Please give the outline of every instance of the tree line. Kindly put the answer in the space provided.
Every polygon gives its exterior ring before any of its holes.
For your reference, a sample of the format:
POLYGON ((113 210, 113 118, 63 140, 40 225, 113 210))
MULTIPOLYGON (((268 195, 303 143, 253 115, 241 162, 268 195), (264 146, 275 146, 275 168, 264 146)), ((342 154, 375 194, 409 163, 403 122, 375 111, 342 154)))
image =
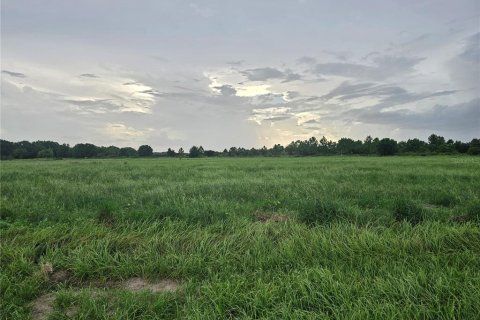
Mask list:
POLYGON ((187 156, 191 158, 223 156, 233 157, 244 156, 281 156, 285 155, 294 156, 337 155, 371 155, 376 154, 384 156, 399 154, 461 154, 480 155, 480 139, 473 139, 469 142, 447 140, 443 137, 432 133, 426 142, 416 138, 398 142, 394 139, 386 138, 381 139, 368 136, 363 140, 355 140, 348 138, 342 138, 337 141, 327 140, 324 136, 320 139, 313 137, 307 140, 301 140, 293 141, 285 147, 277 143, 271 148, 264 147, 247 149, 240 147, 232 147, 222 151, 206 150, 201 146, 192 146, 187 154, 181 147, 177 152, 169 147, 167 151, 154 153, 152 148, 148 145, 143 145, 136 149, 129 147, 120 148, 115 146, 104 147, 88 143, 79 143, 72 147, 68 144, 62 144, 52 141, 39 141, 31 142, 27 141, 13 142, 5 140, 0 140, 0 153, 1 159, 63 158, 94 158, 141 157, 161 156, 182 158, 187 156))

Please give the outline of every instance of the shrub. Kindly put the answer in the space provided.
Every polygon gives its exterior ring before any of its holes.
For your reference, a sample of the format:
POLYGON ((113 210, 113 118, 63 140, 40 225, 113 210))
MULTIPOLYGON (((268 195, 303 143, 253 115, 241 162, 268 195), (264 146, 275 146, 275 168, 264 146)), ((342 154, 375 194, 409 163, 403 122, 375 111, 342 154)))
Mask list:
POLYGON ((423 221, 424 215, 423 209, 411 200, 403 199, 404 198, 395 200, 393 213, 394 217, 397 222, 406 221, 413 224, 417 224, 423 221))

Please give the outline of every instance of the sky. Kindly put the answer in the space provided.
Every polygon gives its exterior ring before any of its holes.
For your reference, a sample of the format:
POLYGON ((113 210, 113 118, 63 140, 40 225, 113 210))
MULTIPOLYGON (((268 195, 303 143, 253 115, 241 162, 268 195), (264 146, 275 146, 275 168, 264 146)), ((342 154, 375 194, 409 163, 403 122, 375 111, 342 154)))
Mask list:
POLYGON ((336 140, 345 137, 363 140, 367 135, 405 140, 416 137, 425 140, 432 132, 456 140, 469 141, 480 136, 480 1, 468 0, 405 0, 267 1, 249 0, 237 1, 81 0, 2 0, 1 5, 1 138, 13 141, 52 140, 73 145, 87 142, 101 145, 132 146, 150 144, 156 151, 202 144, 205 149, 223 150, 232 146, 252 147, 271 146, 313 136, 336 140))

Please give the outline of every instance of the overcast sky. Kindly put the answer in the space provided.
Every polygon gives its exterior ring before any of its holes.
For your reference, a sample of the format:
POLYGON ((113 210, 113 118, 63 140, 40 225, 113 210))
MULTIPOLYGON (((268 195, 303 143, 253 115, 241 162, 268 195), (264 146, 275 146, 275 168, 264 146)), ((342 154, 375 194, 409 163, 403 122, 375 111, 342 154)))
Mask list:
POLYGON ((134 146, 149 144, 157 151, 194 145, 220 150, 232 146, 256 147, 321 136, 336 140, 342 137, 364 139, 367 135, 405 139, 416 137, 426 139, 433 132, 455 139, 467 141, 480 136, 480 8, 477 0, 312 1, 248 1, 68 0, 3 0, 1 6, 1 91, 1 137, 8 140, 52 140, 69 143, 90 142, 99 145, 134 146))

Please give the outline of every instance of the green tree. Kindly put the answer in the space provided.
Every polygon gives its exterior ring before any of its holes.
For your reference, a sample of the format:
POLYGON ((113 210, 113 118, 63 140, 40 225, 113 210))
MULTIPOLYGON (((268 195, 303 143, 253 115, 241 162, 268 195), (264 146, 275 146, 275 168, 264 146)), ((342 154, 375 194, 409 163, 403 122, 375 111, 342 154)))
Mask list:
POLYGON ((153 154, 153 149, 148 145, 141 145, 138 150, 138 155, 141 157, 145 157, 154 155, 153 154))
POLYGON ((380 140, 377 146, 377 152, 378 154, 383 156, 394 155, 397 151, 397 142, 394 140, 389 138, 385 138, 381 140, 380 140))
POLYGON ((479 155, 480 153, 480 139, 473 139, 470 143, 469 149, 468 150, 468 154, 475 155, 479 155))
POLYGON ((170 148, 169 147, 166 153, 168 157, 175 157, 176 154, 174 150, 170 148))
POLYGON ((123 147, 125 148, 121 148, 119 152, 119 155, 123 157, 134 157, 138 155, 137 150, 133 149, 135 148, 127 147, 123 147))
POLYGON ((189 157, 191 158, 195 158, 200 157, 200 154, 199 147, 195 146, 192 146, 189 151, 189 157))
POLYGON ((54 157, 54 153, 52 149, 50 148, 46 148, 48 149, 43 149, 38 152, 37 155, 38 158, 52 158, 54 157))

